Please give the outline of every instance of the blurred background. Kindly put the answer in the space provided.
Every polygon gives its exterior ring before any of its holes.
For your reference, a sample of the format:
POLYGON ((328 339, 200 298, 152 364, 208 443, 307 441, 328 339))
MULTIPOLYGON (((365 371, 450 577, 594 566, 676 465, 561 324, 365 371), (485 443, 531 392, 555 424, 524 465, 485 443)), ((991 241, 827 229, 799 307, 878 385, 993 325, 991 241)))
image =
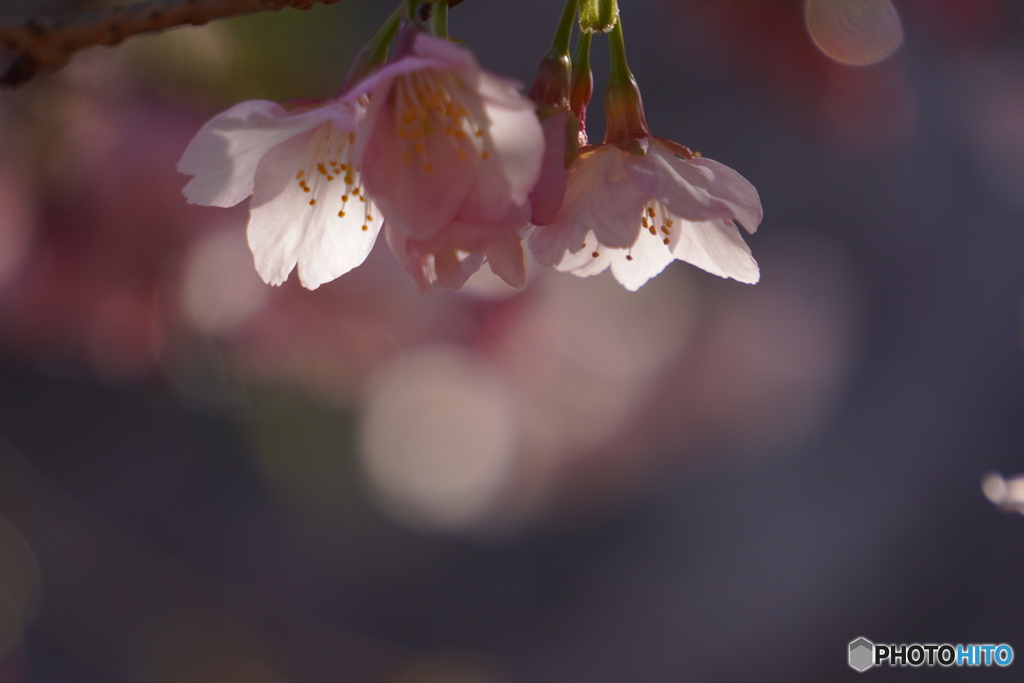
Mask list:
MULTIPOLYGON (((621 0, 627 48, 653 131, 737 169, 760 190, 766 220, 749 242, 762 269, 762 282, 752 288, 676 263, 634 295, 606 274, 587 280, 533 268, 527 290, 517 294, 481 274, 462 291, 421 297, 382 242, 363 267, 315 291, 267 287, 256 277, 245 241, 246 204, 227 210, 186 205, 175 165, 189 140, 208 117, 242 99, 331 96, 352 57, 394 7, 383 0, 349 0, 334 6, 237 18, 86 51, 62 71, 0 95, 0 683, 462 683, 834 681, 860 676, 847 667, 846 644, 860 635, 880 643, 1010 643, 1024 658, 1024 520, 993 507, 980 490, 984 474, 1024 471, 1022 312, 1024 241, 1024 5, 1005 0, 621 0)), ((529 83, 558 21, 560 2, 468 0, 451 12, 451 28, 489 69, 529 83)), ((872 669, 872 680, 1010 680, 1024 660, 1003 671, 872 669)), ((591 140, 604 134, 600 98, 607 49, 598 39, 591 140)), ((67 10, 71 1, 7 2, 0 12, 67 10)))

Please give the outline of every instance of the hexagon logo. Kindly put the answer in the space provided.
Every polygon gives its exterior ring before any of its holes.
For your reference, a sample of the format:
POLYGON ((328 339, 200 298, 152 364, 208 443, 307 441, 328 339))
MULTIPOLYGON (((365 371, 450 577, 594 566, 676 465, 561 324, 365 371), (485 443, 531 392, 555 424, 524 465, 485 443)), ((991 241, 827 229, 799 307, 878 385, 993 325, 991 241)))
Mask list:
POLYGON ((849 643, 848 663, 850 667, 859 672, 863 672, 870 668, 874 665, 874 644, 862 636, 849 643))

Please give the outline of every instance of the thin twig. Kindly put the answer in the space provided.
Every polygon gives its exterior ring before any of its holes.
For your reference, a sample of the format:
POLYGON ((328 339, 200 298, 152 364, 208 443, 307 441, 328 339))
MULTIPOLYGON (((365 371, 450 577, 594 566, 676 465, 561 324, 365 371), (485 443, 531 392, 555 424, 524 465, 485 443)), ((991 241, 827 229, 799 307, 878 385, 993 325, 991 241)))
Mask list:
POLYGON ((72 55, 85 48, 96 45, 115 45, 134 35, 159 31, 184 25, 202 25, 212 20, 258 12, 279 10, 286 7, 306 10, 317 4, 331 5, 341 0, 148 0, 134 4, 89 11, 47 16, 0 16, 0 45, 17 55, 0 81, 1 86, 15 87, 27 82, 42 68, 58 69, 64 66, 72 55))

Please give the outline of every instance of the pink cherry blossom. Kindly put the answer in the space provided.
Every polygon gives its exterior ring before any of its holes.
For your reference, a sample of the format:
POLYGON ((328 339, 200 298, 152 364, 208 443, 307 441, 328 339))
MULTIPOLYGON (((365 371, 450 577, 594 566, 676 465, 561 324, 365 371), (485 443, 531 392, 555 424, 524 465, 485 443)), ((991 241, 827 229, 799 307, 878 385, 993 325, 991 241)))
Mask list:
POLYGON ((248 241, 259 274, 267 284, 281 285, 296 266, 301 284, 312 290, 360 265, 373 247, 383 219, 365 192, 358 167, 354 162, 355 132, 366 108, 355 96, 347 95, 336 99, 302 102, 288 109, 270 101, 245 101, 214 117, 201 129, 185 151, 177 169, 193 177, 183 190, 190 203, 224 207, 235 205, 251 195, 248 241))
POLYGON ((616 280, 633 292, 675 260, 683 260, 714 274, 747 283, 757 283, 759 270, 734 221, 738 220, 752 234, 762 219, 762 210, 756 189, 738 173, 722 164, 690 153, 686 148, 666 140, 648 137, 632 151, 610 143, 584 149, 570 170, 565 200, 557 218, 547 226, 535 228, 529 246, 539 262, 582 277, 595 275, 610 267, 616 280))
POLYGON ((526 282, 519 236, 529 221, 530 195, 539 177, 544 150, 544 137, 532 102, 518 93, 515 84, 482 70, 468 50, 416 30, 399 37, 398 56, 352 88, 354 93, 369 93, 370 105, 356 138, 356 153, 366 187, 386 217, 389 243, 422 289, 428 292, 433 284, 457 288, 487 259, 495 272, 513 286, 520 287, 526 282))

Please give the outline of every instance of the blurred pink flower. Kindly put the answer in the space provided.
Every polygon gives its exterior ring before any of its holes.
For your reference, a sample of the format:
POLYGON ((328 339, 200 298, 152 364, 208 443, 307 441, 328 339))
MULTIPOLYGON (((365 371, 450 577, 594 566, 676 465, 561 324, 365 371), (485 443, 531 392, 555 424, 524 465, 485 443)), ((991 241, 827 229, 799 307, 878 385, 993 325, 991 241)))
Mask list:
POLYGON ((532 102, 518 93, 513 83, 482 70, 468 50, 412 29, 399 36, 398 56, 355 86, 352 92, 370 94, 370 106, 357 134, 356 149, 366 187, 386 216, 388 241, 422 291, 429 291, 434 284, 457 289, 487 258, 493 271, 512 286, 519 287, 526 281, 520 234, 529 221, 530 195, 539 177, 545 140, 532 102))
POLYGON ((214 117, 199 131, 182 156, 177 170, 193 177, 183 190, 190 203, 222 207, 233 206, 252 194, 248 238, 258 273, 268 284, 281 285, 297 265, 299 281, 312 290, 360 265, 373 247, 383 219, 363 190, 358 166, 353 161, 355 132, 366 108, 355 95, 347 94, 335 99, 298 102, 288 109, 276 103, 260 100, 243 102, 214 117))
POLYGON ((683 260, 714 274, 753 284, 759 280, 759 269, 734 222, 738 220, 753 234, 763 217, 757 190, 735 171, 722 164, 696 155, 682 145, 649 135, 637 87, 633 82, 616 92, 609 91, 608 128, 604 145, 585 146, 570 169, 564 202, 557 217, 547 225, 535 228, 530 240, 531 251, 540 263, 583 277, 595 275, 610 267, 616 280, 633 292, 675 260, 683 260))

